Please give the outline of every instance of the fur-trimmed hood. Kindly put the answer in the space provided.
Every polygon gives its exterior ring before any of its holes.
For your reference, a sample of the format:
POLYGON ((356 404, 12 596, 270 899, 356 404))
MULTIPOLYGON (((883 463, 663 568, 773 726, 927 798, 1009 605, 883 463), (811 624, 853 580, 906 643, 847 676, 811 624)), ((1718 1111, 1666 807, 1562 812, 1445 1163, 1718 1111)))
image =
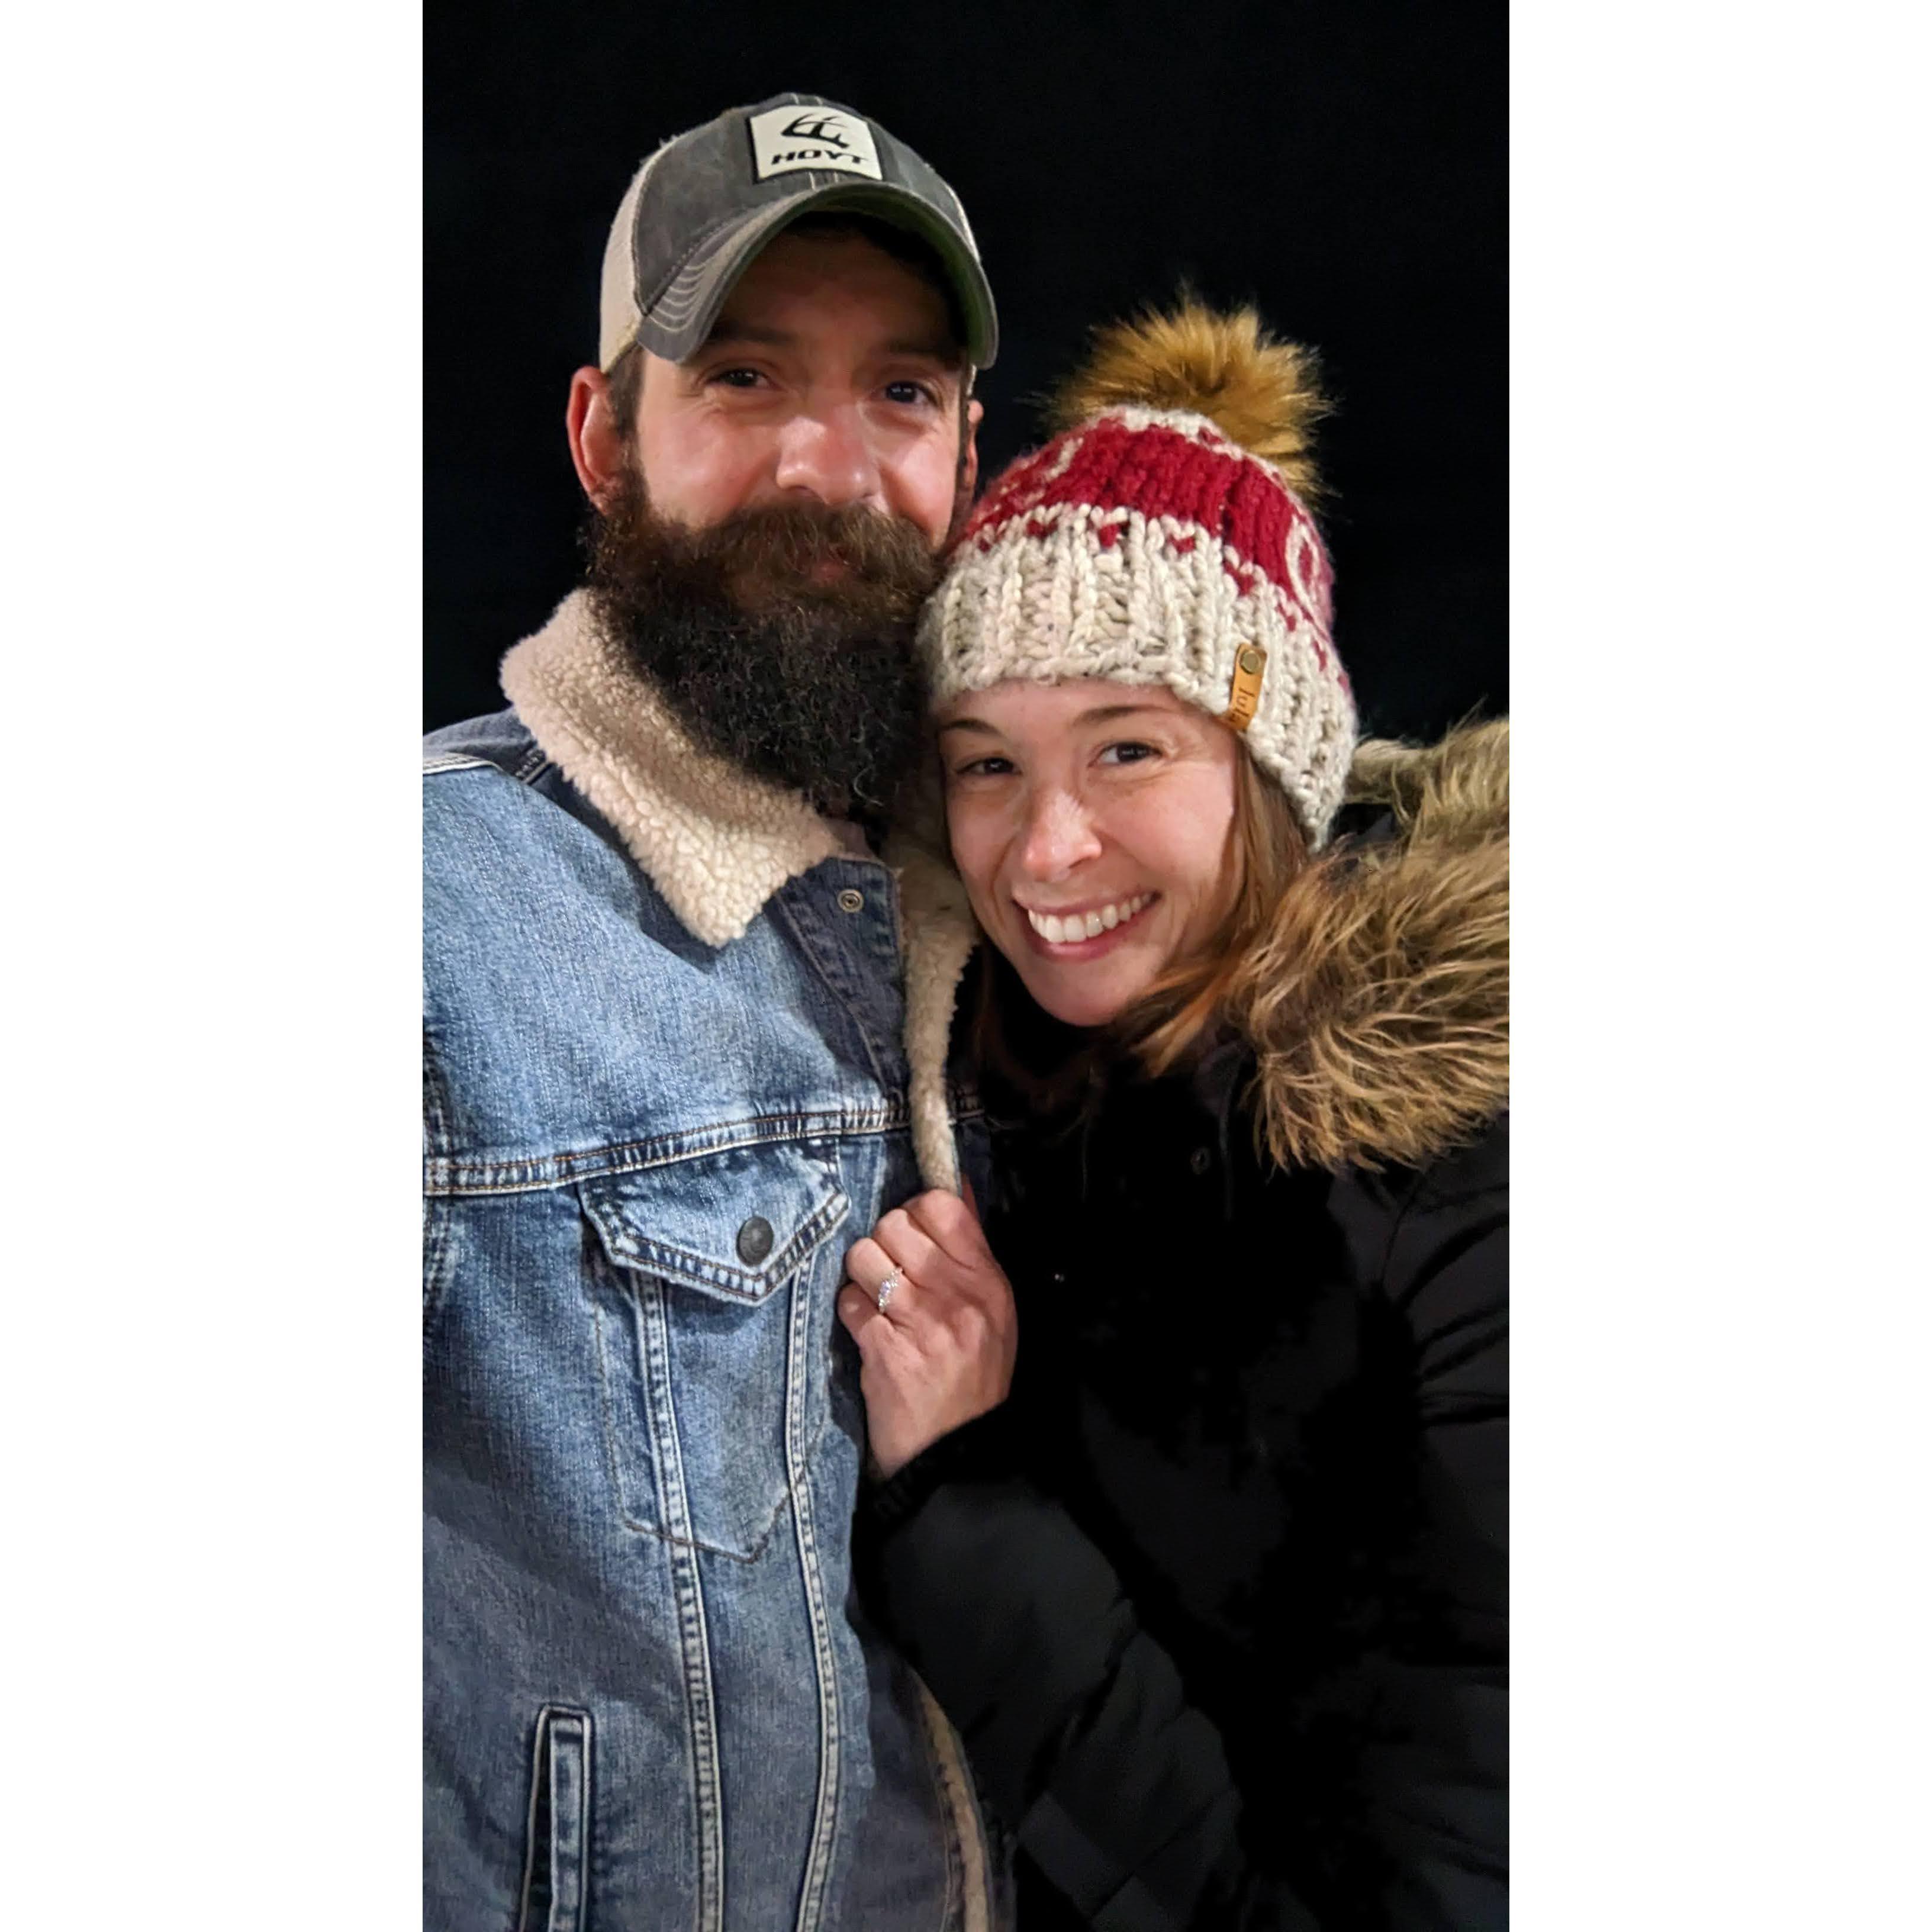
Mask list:
POLYGON ((1367 740, 1358 748, 1347 796, 1393 814, 1391 836, 1340 842, 1298 876, 1245 966, 1232 1016, 1256 1057, 1252 1105, 1268 1149, 1277 1162, 1328 1168, 1418 1164, 1468 1138, 1507 1106, 1508 1080, 1508 726, 1506 720, 1460 728, 1426 748, 1367 740))

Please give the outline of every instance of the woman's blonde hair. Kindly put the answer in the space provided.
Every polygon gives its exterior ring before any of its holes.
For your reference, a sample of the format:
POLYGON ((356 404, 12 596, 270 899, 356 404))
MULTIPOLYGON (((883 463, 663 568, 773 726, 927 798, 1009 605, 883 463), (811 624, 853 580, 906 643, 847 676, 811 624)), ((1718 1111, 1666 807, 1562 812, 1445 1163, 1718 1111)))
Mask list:
POLYGON ((1238 748, 1235 807, 1227 847, 1232 888, 1221 919, 1197 947, 1170 965, 1135 1004, 1112 1023, 1112 1033, 1155 1078, 1173 1071, 1223 1022, 1240 1027, 1236 1008, 1247 976, 1244 969, 1268 932, 1287 886, 1309 862, 1306 841, 1284 793, 1258 769, 1244 745, 1238 748))

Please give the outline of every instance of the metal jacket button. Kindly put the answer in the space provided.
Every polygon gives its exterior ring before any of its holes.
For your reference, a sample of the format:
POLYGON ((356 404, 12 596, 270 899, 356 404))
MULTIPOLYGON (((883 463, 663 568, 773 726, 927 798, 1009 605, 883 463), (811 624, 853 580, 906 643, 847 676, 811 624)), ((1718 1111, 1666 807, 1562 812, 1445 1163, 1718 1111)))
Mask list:
POLYGON ((755 1215, 745 1221, 738 1232, 736 1246, 740 1258, 748 1265, 755 1266, 764 1261, 770 1252, 773 1242, 773 1231, 767 1220, 755 1215))
POLYGON ((838 892, 836 902, 841 910, 848 914, 856 914, 862 909, 864 904, 863 895, 856 889, 847 888, 838 892))

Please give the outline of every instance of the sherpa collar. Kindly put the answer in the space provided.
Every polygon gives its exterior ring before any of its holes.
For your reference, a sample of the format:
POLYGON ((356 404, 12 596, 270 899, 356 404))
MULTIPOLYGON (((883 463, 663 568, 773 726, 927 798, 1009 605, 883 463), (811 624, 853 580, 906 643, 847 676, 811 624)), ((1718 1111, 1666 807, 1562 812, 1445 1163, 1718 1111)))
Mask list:
MULTIPOLYGON (((502 664, 502 686, 543 752, 605 818, 680 922, 699 940, 716 948, 740 939, 772 895, 786 883, 845 849, 836 830, 798 793, 775 786, 700 748, 597 621, 587 592, 580 590, 566 598, 545 626, 510 650, 502 664)), ((944 1076, 956 989, 976 934, 962 886, 945 866, 902 838, 892 841, 884 857, 899 878, 906 951, 905 1030, 914 1148, 928 1186, 956 1189, 958 1175, 944 1076)))
POLYGON ((626 660, 620 646, 597 622, 588 593, 580 590, 567 596, 545 626, 510 650, 502 664, 502 686, 545 754, 617 831, 628 852, 692 934, 715 948, 738 939, 778 888, 842 849, 837 832, 802 796, 755 778, 697 746, 658 693, 626 660))

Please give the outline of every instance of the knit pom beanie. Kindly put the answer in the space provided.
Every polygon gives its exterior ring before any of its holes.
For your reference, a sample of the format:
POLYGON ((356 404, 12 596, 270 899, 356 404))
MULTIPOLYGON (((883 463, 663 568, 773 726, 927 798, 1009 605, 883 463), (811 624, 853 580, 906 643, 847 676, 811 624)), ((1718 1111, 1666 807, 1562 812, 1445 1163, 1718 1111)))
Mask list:
POLYGON ((989 488, 956 543, 944 578, 922 618, 918 644, 935 704, 1013 678, 1048 682, 1082 677, 1166 686, 1242 734, 1256 763, 1285 790, 1312 848, 1322 845, 1340 800, 1358 732, 1350 687, 1330 640, 1332 568, 1307 503, 1317 490, 1308 432, 1324 410, 1306 351, 1265 337, 1251 310, 1223 316, 1192 303, 1101 331, 1089 362, 1055 399, 1054 438, 1012 466, 989 488))

